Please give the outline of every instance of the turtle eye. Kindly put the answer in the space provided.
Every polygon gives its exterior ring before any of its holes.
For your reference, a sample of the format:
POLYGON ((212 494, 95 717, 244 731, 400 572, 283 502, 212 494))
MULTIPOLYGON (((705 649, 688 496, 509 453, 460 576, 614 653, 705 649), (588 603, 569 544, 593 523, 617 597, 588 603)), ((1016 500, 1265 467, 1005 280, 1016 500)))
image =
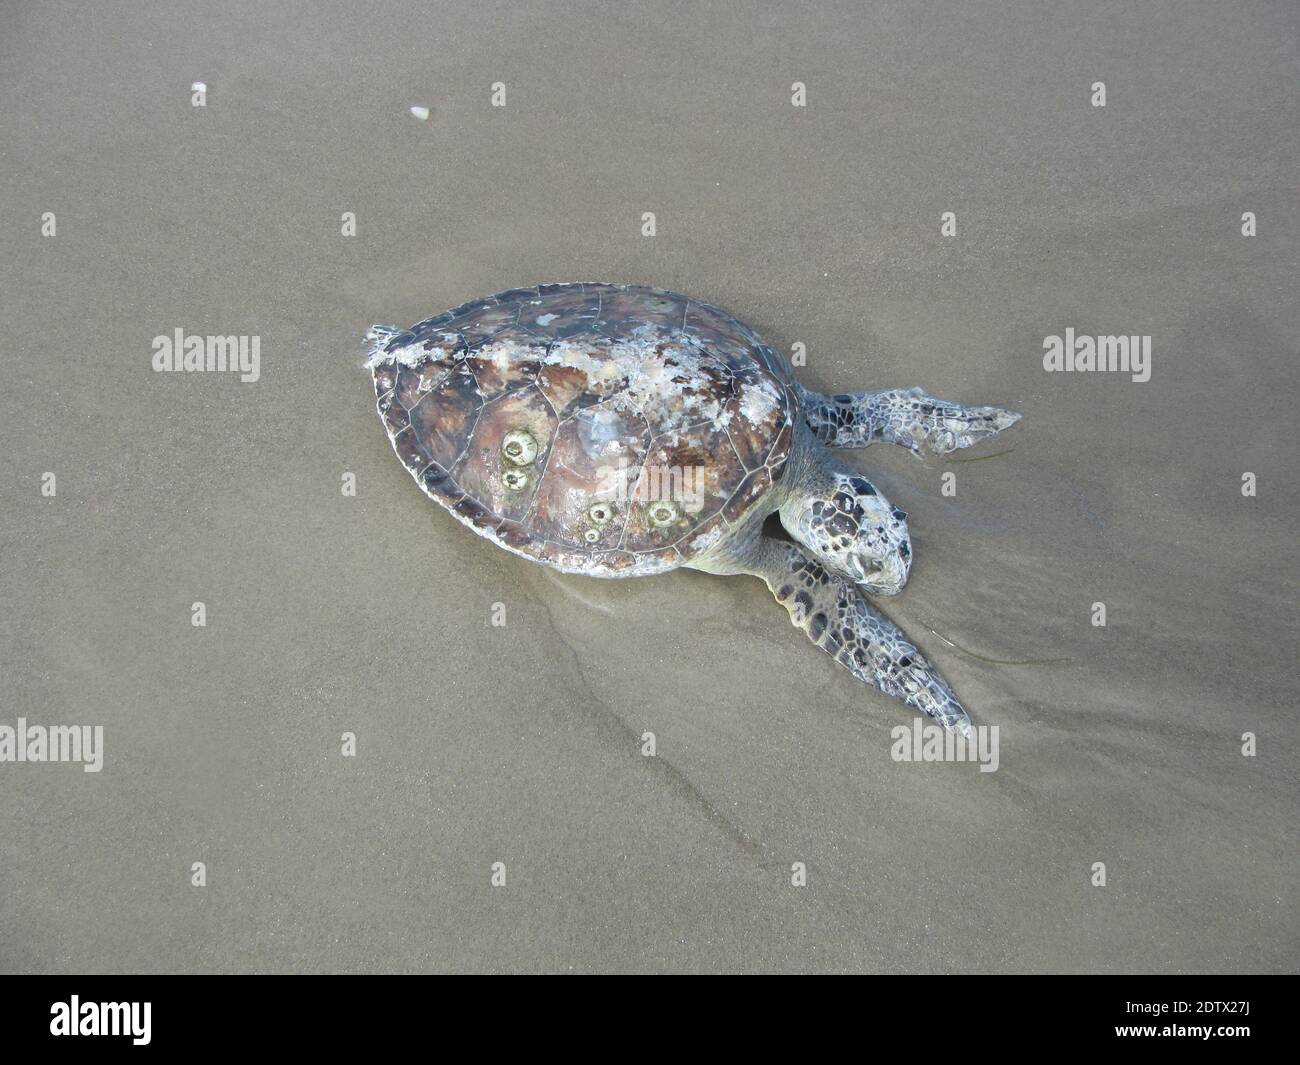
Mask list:
POLYGON ((537 443, 532 434, 526 429, 516 429, 509 432, 504 436, 501 447, 503 456, 507 462, 519 466, 531 465, 537 457, 537 443))
POLYGON ((676 502, 671 500, 658 500, 649 505, 647 515, 650 525, 656 528, 662 528, 674 524, 681 516, 680 508, 676 502))
POLYGON ((527 472, 521 469, 507 469, 502 475, 502 479, 507 489, 514 491, 518 491, 522 490, 527 486, 529 479, 527 472))
POLYGON ((598 525, 603 525, 608 523, 611 519, 613 515, 613 509, 608 503, 596 503, 589 509, 588 514, 591 520, 598 525))

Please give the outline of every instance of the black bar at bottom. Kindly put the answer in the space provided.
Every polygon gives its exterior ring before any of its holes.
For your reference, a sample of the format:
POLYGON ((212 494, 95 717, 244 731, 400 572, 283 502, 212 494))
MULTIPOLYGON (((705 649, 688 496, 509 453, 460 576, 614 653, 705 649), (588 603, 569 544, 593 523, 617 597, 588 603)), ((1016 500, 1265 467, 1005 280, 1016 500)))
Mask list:
POLYGON ((945 1046, 1036 1050, 1131 1046, 1259 1050, 1292 1042, 1294 1011, 1287 977, 923 977, 865 976, 837 989, 838 1010, 816 1008, 827 989, 750 982, 744 990, 726 989, 734 1004, 718 1014, 715 1006, 695 1007, 699 993, 585 985, 577 998, 573 989, 461 988, 467 1008, 457 1006, 457 990, 438 977, 296 976, 34 976, 8 978, 0 1003, 0 1049, 44 1052, 69 1047, 92 1053, 115 1045, 133 1052, 251 1050, 398 1050, 415 1040, 431 1048, 468 1038, 488 1052, 504 1034, 543 1048, 562 1032, 569 1046, 605 1053, 645 1048, 645 1041, 683 1050, 684 1031, 707 1031, 723 1043, 788 1038, 812 1048, 825 1037, 853 1034, 867 1042, 909 1030, 930 1051, 945 1046))

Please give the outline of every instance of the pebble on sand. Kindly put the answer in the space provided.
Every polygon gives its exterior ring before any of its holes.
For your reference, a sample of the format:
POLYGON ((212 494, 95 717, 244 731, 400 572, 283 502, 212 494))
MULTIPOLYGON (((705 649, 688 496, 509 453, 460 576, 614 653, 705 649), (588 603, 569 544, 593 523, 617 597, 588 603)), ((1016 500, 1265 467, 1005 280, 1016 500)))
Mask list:
POLYGON ((427 121, 430 116, 430 111, 428 108, 417 106, 412 106, 409 112, 421 121, 427 121))

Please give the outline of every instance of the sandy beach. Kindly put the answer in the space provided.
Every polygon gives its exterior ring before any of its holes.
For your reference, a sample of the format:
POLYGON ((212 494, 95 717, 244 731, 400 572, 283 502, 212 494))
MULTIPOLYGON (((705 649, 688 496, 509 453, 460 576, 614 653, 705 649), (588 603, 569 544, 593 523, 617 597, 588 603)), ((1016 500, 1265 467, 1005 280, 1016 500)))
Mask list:
POLYGON ((1300 10, 1290 3, 635 3, 238 3, 7 5, 0 16, 1 290, 0 726, 101 726, 102 766, 0 760, 0 972, 1293 972, 1298 969, 1296 403, 1300 10), (568 279, 653 284, 726 308, 782 352, 806 351, 802 381, 827 392, 916 385, 948 400, 1020 410, 1021 424, 977 448, 923 461, 887 444, 843 454, 908 512, 916 561, 904 594, 883 605, 945 674, 979 726, 999 726, 999 766, 896 761, 891 731, 915 715, 843 673, 795 630, 761 581, 687 571, 623 582, 560 575, 496 549, 430 503, 392 456, 359 351, 371 322, 409 324, 479 295, 568 279), (258 372, 156 372, 153 343, 176 333, 257 338, 258 372), (1073 335, 1149 337, 1149 374, 1045 370, 1045 341, 1073 335))

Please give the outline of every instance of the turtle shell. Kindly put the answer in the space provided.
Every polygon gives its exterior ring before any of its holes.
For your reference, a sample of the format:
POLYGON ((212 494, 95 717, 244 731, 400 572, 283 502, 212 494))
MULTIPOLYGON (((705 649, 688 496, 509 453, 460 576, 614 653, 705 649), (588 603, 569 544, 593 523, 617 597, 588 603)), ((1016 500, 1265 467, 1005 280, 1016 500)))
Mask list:
POLYGON ((667 291, 628 285, 572 283, 511 290, 465 304, 397 333, 379 331, 370 359, 379 411, 398 457, 426 492, 469 526, 507 549, 568 572, 621 577, 672 569, 708 552, 760 506, 763 497, 782 476, 791 447, 796 400, 785 365, 753 331, 718 309, 667 291))

